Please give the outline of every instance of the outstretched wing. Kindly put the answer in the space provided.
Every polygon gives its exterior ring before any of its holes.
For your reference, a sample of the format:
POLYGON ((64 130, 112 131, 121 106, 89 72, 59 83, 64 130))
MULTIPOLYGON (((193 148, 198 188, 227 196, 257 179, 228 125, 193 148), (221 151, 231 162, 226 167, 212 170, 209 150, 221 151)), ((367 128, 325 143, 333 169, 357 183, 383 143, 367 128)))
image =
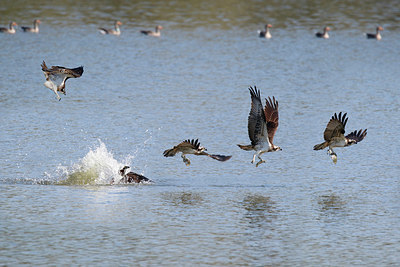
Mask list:
POLYGON ((346 118, 347 113, 344 113, 342 117, 342 112, 340 112, 338 116, 336 113, 335 113, 330 120, 324 132, 324 140, 329 142, 332 138, 340 137, 344 138, 345 128, 348 118, 346 118))
POLYGON ((176 155, 176 153, 183 152, 181 153, 191 154, 195 154, 198 150, 200 146, 200 142, 197 140, 199 139, 193 140, 188 139, 184 141, 175 146, 171 149, 168 149, 163 152, 163 155, 166 157, 171 157, 176 155))
POLYGON ((251 109, 248 118, 248 131, 249 137, 253 146, 258 144, 262 142, 267 142, 268 140, 267 131, 267 127, 265 115, 261 101, 260 95, 260 91, 255 87, 248 87, 251 95, 251 109))
POLYGON ((274 136, 279 124, 278 102, 278 100, 277 102, 273 96, 272 100, 269 96, 267 100, 266 98, 266 105, 264 109, 265 116, 267 125, 268 135, 269 141, 272 145, 274 136))
POLYGON ((71 69, 59 66, 52 66, 52 67, 50 70, 51 74, 54 75, 63 75, 68 78, 76 78, 80 77, 83 73, 83 66, 77 67, 78 68, 73 68, 71 69))
POLYGON ((49 72, 49 70, 44 60, 41 65, 43 73, 44 72, 49 72))
POLYGON ((198 149, 200 147, 200 143, 197 138, 195 141, 194 139, 190 140, 191 139, 188 139, 184 141, 179 144, 178 147, 182 147, 194 149, 198 149))
POLYGON ((357 143, 363 140, 367 134, 367 129, 364 130, 364 132, 361 128, 357 133, 357 130, 356 130, 352 132, 346 136, 347 139, 355 141, 355 143, 357 143))

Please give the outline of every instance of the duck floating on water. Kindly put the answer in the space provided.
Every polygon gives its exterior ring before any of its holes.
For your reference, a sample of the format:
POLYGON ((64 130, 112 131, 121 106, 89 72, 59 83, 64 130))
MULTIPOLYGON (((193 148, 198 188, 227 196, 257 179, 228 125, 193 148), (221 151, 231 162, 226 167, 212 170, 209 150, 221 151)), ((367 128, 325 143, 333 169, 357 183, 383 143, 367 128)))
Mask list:
MULTIPOLYGON (((153 181, 149 179, 144 176, 131 171, 127 173, 127 170, 131 167, 127 166, 124 166, 120 171, 119 169, 119 173, 122 177, 118 183, 120 184, 145 183, 154 183, 153 181)), ((114 184, 114 178, 111 182, 111 184, 114 184)))
POLYGON ((316 35, 315 33, 316 37, 320 38, 329 39, 329 34, 327 33, 331 30, 330 27, 326 27, 328 26, 324 27, 324 29, 323 33, 319 32, 317 32, 316 35))
POLYGON ((115 29, 111 29, 99 28, 100 33, 103 34, 107 34, 119 36, 121 33, 119 26, 123 24, 119 21, 115 21, 114 28, 115 26, 115 29))
POLYGON ((39 24, 42 22, 38 19, 35 19, 33 22, 33 29, 32 27, 28 27, 22 26, 21 29, 25 32, 39 33, 39 24))
POLYGON ((142 34, 150 36, 159 37, 161 36, 161 29, 163 29, 163 27, 159 25, 155 27, 155 31, 153 32, 154 31, 142 30, 140 31, 142 34))
POLYGON ((269 39, 272 37, 270 33, 269 29, 273 27, 272 26, 271 24, 267 24, 265 25, 265 29, 264 31, 260 31, 259 29, 258 33, 260 38, 264 38, 269 39))
POLYGON ((5 33, 11 34, 15 34, 16 30, 15 30, 14 26, 18 26, 16 22, 10 22, 9 27, 9 28, 2 27, 0 28, 0 32, 5 33))
POLYGON ((42 65, 41 63, 42 70, 45 76, 46 80, 44 84, 46 87, 53 91, 56 95, 58 100, 60 101, 61 99, 57 92, 60 92, 66 95, 65 86, 66 81, 70 78, 76 78, 81 77, 81 76, 83 72, 83 66, 71 69, 59 66, 53 66, 49 69, 46 65, 45 61, 43 61, 42 65))
POLYGON ((382 38, 381 33, 380 35, 380 31, 383 31, 384 30, 383 27, 379 26, 376 28, 376 32, 375 34, 371 33, 366 33, 367 40, 368 39, 372 39, 381 40, 382 38))

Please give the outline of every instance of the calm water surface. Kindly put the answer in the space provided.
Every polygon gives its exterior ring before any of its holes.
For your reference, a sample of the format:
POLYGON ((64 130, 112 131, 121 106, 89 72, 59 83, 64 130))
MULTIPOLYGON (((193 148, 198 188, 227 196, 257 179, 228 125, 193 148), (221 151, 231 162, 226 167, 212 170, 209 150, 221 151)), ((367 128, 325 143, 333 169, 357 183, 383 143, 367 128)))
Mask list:
POLYGON ((14 1, 0 7, 2 26, 13 20, 22 25, 30 25, 34 17, 43 20, 39 34, 1 35, 0 74, 0 167, 0 265, 222 265, 347 266, 351 265, 390 266, 400 263, 400 174, 398 133, 400 112, 399 89, 400 49, 398 20, 400 9, 397 1, 355 3, 348 1, 295 1, 267 3, 256 1, 174 1, 166 2, 82 1, 80 6, 42 1, 28 4, 23 1, 14 1), (247 119, 250 106, 248 87, 255 85, 261 90, 262 97, 275 96, 280 103, 280 124, 274 140, 284 151, 263 155, 267 162, 257 168, 251 164, 252 153, 240 150, 235 144, 248 144, 247 119), (367 138, 356 146, 337 150, 338 162, 335 166, 325 151, 312 151, 313 145, 322 142, 324 128, 333 112, 348 112, 347 132, 368 127, 367 138), (67 82, 67 95, 58 103, 53 92, 43 86, 44 78, 39 65, 44 59, 48 65, 84 66, 83 76, 67 82), (180 157, 164 158, 161 152, 186 138, 198 138, 210 153, 233 155, 232 159, 223 163, 207 158, 190 156, 192 166, 186 167, 180 157), (126 164, 155 181, 154 185, 130 186, 109 186, 119 168, 126 164), (124 22, 121 37, 99 35, 97 27, 111 27, 115 18, 124 22), (158 24, 165 26, 160 39, 141 36, 139 30, 152 28, 158 24), (274 25, 271 40, 260 40, 255 32, 268 22, 274 25), (373 32, 378 23, 385 28, 382 41, 366 40, 363 32, 373 32), (332 26, 331 40, 317 40, 313 35, 326 24, 332 26))

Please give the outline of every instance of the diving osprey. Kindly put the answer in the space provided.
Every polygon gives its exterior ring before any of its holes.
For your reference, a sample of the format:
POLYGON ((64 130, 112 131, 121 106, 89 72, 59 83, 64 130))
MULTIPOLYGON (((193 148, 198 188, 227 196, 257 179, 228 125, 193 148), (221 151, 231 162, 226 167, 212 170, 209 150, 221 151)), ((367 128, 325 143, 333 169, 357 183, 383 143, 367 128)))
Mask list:
MULTIPOLYGON (((154 183, 153 181, 147 178, 142 175, 138 174, 134 172, 128 172, 127 174, 127 170, 131 167, 128 166, 124 166, 120 171, 119 169, 119 173, 122 177, 118 183, 121 184, 141 183, 154 183)), ((111 182, 111 184, 114 184, 114 178, 111 182)))
POLYGON ((200 147, 200 143, 197 138, 196 140, 192 139, 192 140, 188 139, 175 146, 171 149, 168 149, 163 152, 164 157, 170 157, 175 156, 177 153, 182 152, 181 156, 183 160, 183 161, 188 167, 190 164, 190 160, 185 156, 186 154, 203 155, 210 157, 219 161, 225 161, 229 160, 232 156, 217 155, 207 153, 205 148, 201 146, 200 147))
POLYGON ((320 150, 325 148, 329 146, 328 152, 332 159, 335 164, 337 161, 337 156, 333 149, 335 147, 344 147, 356 144, 364 139, 367 134, 367 128, 363 131, 362 129, 358 131, 356 130, 352 132, 346 136, 344 136, 345 128, 348 118, 346 118, 347 112, 342 115, 341 111, 338 116, 336 112, 331 118, 324 132, 324 136, 325 142, 314 146, 314 150, 320 150))
POLYGON ((83 72, 83 66, 71 69, 66 68, 59 66, 53 66, 49 69, 46 65, 44 61, 41 65, 42 69, 46 79, 46 81, 44 84, 46 87, 54 91, 54 92, 57 96, 57 98, 60 102, 61 99, 57 92, 58 91, 59 91, 65 95, 66 95, 65 89, 65 85, 66 81, 70 78, 77 78, 81 76, 83 72))
POLYGON ((249 89, 251 96, 251 108, 248 119, 248 133, 251 141, 251 145, 238 145, 241 149, 249 151, 251 150, 255 150, 251 163, 255 163, 255 157, 259 157, 259 161, 256 165, 256 167, 265 162, 261 157, 262 154, 266 152, 270 152, 282 150, 280 147, 273 144, 273 139, 279 123, 278 104, 274 97, 266 99, 266 105, 264 109, 262 104, 259 90, 254 85, 254 90, 251 86, 249 89))

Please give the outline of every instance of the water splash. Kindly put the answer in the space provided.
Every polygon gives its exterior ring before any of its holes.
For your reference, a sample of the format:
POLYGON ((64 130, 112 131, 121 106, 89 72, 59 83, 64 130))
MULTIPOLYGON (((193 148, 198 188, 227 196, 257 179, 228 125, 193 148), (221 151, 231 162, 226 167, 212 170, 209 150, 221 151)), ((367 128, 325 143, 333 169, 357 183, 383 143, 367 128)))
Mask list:
POLYGON ((118 180, 121 178, 118 173, 119 168, 120 169, 125 165, 130 165, 135 156, 128 155, 122 162, 118 162, 110 151, 108 151, 106 145, 99 139, 99 144, 96 148, 92 149, 78 162, 69 167, 63 166, 59 166, 56 172, 58 177, 60 177, 56 184, 65 185, 99 185, 110 184, 113 179, 118 180))

